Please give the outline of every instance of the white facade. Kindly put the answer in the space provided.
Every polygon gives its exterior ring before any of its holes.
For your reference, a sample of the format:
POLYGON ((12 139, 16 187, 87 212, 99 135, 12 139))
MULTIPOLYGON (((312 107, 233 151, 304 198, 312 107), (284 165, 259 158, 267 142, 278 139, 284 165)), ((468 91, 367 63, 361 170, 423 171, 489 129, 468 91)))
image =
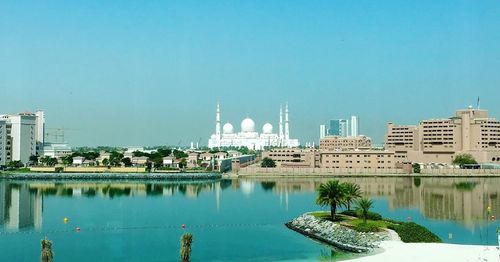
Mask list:
POLYGON ((42 155, 43 153, 43 149, 45 140, 44 136, 45 132, 45 121, 44 112, 39 110, 35 113, 36 117, 36 138, 37 151, 38 155, 42 155))
POLYGON ((45 145, 43 148, 43 156, 48 156, 54 158, 58 158, 68 155, 72 154, 72 149, 68 144, 62 143, 45 143, 45 145))
POLYGON ((356 137, 358 136, 358 117, 356 116, 351 116, 351 135, 349 136, 356 137))
POLYGON ((324 138, 327 134, 326 125, 320 125, 320 139, 324 138))
POLYGON ((0 165, 6 165, 10 160, 10 156, 9 157, 7 153, 9 152, 10 155, 10 150, 11 149, 7 150, 9 146, 7 142, 7 124, 5 120, 0 120, 0 165))
POLYGON ((29 160, 30 156, 36 155, 36 116, 31 113, 21 113, 17 115, 4 115, 0 116, 1 119, 7 123, 6 128, 8 134, 9 132, 7 139, 10 139, 10 149, 11 161, 20 161, 25 165, 29 160))
POLYGON ((290 139, 288 112, 288 105, 286 105, 285 114, 285 125, 283 129, 282 109, 280 107, 280 125, 279 134, 273 133, 273 126, 269 123, 264 124, 262 128, 262 133, 256 132, 255 123, 251 118, 245 118, 241 123, 240 132, 236 133, 232 124, 228 123, 224 124, 221 133, 220 126, 220 108, 217 104, 216 119, 216 129, 214 135, 213 133, 208 142, 208 148, 235 147, 246 147, 255 150, 261 150, 267 147, 296 147, 300 145, 298 139, 290 139))

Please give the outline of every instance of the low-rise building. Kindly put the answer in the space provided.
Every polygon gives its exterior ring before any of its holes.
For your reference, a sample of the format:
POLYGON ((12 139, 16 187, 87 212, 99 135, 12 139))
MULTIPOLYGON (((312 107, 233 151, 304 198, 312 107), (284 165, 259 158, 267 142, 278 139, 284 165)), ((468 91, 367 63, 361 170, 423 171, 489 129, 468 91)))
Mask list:
POLYGON ((75 166, 79 166, 83 165, 83 164, 85 160, 85 158, 80 156, 76 156, 78 157, 73 157, 72 164, 75 166))
POLYGON ((319 166, 319 150, 315 149, 286 148, 277 148, 262 152, 262 158, 269 158, 273 159, 278 167, 310 167, 314 168, 319 166))
POLYGON ((142 166, 146 165, 148 161, 148 157, 144 156, 140 157, 132 157, 131 159, 132 165, 137 166, 142 166))
POLYGON ((394 151, 368 150, 361 151, 340 151, 336 152, 330 151, 322 151, 320 154, 321 158, 320 163, 321 168, 351 169, 392 169, 396 168, 394 155, 394 151))
POLYGON ((368 150, 372 147, 371 138, 364 136, 351 136, 347 137, 337 136, 326 136, 320 139, 320 150, 327 151, 338 151, 361 150, 368 150))
POLYGON ((471 154, 479 163, 499 163, 496 159, 500 159, 500 121, 494 118, 489 118, 487 110, 475 109, 471 107, 467 109, 457 110, 454 116, 447 118, 423 120, 416 126, 399 126, 389 123, 385 141, 386 149, 395 150, 398 162, 437 163, 441 163, 450 164, 456 155, 461 154, 471 154))
POLYGON ((45 142, 44 144, 43 151, 43 155, 58 159, 62 157, 67 156, 72 154, 72 149, 68 144, 62 143, 53 143, 45 142))

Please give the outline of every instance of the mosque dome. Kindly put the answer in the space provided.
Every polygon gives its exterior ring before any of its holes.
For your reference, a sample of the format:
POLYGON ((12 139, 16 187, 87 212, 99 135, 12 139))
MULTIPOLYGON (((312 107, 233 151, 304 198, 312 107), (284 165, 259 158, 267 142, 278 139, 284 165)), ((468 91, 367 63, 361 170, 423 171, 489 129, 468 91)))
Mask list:
POLYGON ((262 129, 264 134, 272 134, 273 130, 273 126, 270 123, 266 123, 266 125, 265 123, 262 129))
POLYGON ((250 118, 245 118, 241 123, 241 131, 244 132, 254 132, 255 130, 255 125, 254 121, 250 118))
POLYGON ((223 129, 223 133, 226 134, 233 134, 234 132, 234 128, 232 124, 228 123, 226 123, 225 125, 224 123, 223 129))

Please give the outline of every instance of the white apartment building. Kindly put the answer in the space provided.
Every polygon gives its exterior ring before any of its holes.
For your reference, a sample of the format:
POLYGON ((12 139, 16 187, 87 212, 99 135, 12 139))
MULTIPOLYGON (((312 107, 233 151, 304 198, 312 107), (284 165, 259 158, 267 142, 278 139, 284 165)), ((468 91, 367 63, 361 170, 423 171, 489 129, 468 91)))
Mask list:
POLYGON ((36 155, 36 115, 31 113, 22 113, 15 115, 0 115, 0 119, 2 122, 0 129, 4 130, 5 138, 1 138, 3 141, 0 151, 4 153, 6 157, 0 163, 4 165, 11 161, 20 161, 25 165, 29 160, 30 156, 36 155))

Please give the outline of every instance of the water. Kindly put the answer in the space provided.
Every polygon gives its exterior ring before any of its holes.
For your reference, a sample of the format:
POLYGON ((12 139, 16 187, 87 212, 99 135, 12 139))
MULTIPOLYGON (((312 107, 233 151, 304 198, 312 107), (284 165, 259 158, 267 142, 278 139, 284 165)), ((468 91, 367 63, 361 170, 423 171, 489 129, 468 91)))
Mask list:
MULTIPOLYGON (((244 179, 182 183, 156 182, 62 182, 58 183, 38 181, 28 182, 16 182, 0 181, 0 244, 2 252, 2 261, 35 261, 39 259, 41 239, 46 236, 53 241, 56 261, 179 261, 179 237, 185 232, 194 233, 193 261, 326 261, 347 259, 353 255, 338 252, 287 229, 283 224, 297 216, 309 211, 321 209, 314 204, 315 188, 327 179, 275 179, 261 180, 244 179), (69 223, 62 222, 65 217, 69 219, 69 223)), ((411 220, 427 227, 448 243, 475 244, 496 244, 496 228, 500 226, 496 219, 500 212, 500 178, 420 178, 345 178, 340 180, 358 183, 367 195, 375 200, 374 210, 389 218, 406 221, 411 220), (486 211, 489 205, 492 212, 486 211)))

